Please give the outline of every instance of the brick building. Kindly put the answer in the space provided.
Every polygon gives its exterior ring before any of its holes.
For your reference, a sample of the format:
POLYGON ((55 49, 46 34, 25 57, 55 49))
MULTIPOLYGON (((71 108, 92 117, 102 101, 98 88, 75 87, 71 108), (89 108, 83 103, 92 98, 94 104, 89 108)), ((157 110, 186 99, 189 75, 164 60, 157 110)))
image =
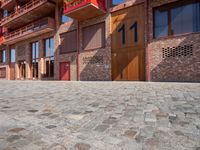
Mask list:
POLYGON ((80 80, 84 81, 91 80, 105 80, 109 81, 113 80, 144 81, 181 81, 200 82, 200 0, 131 0, 127 1, 121 0, 59 0, 1 0, 0 43, 0 78, 11 80, 25 79, 44 80, 80 80))

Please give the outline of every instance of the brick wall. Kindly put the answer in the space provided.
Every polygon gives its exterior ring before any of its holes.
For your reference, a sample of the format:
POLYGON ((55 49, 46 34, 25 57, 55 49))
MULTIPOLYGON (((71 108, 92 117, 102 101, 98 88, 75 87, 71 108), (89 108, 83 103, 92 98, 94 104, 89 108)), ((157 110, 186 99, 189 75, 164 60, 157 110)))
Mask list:
POLYGON ((187 34, 179 36, 170 37, 158 39, 153 39, 153 8, 165 4, 176 1, 178 0, 152 0, 149 4, 149 19, 148 21, 149 35, 148 37, 150 42, 149 43, 147 52, 149 52, 150 70, 150 80, 153 81, 187 81, 191 82, 196 81, 200 81, 200 33, 187 34), (180 56, 163 58, 162 48, 178 48, 183 47, 188 45, 192 45, 193 47, 193 55, 191 56, 180 56))

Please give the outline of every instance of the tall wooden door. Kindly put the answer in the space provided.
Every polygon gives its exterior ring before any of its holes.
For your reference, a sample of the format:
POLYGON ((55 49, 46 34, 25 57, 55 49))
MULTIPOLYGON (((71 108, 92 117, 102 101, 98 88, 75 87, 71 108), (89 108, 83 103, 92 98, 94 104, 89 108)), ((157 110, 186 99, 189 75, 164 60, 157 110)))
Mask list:
POLYGON ((112 78, 113 80, 117 80, 138 81, 145 80, 144 69, 145 71, 144 64, 144 59, 145 61, 144 54, 145 50, 144 39, 144 3, 137 5, 117 11, 113 12, 111 16, 111 25, 112 37, 111 35, 112 43, 112 78))
POLYGON ((70 63, 68 62, 61 62, 60 65, 60 80, 65 80, 69 81, 70 79, 70 63))

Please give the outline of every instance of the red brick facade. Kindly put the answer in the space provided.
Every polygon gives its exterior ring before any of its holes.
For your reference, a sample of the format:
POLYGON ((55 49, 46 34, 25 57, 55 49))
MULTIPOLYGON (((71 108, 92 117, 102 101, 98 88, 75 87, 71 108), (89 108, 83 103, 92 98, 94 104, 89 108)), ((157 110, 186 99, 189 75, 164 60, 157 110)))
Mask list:
POLYGON ((96 80, 105 81, 112 81, 112 57, 111 53, 112 45, 111 34, 112 36, 111 28, 112 30, 111 15, 113 12, 140 4, 140 3, 144 3, 145 7, 145 14, 144 18, 145 22, 145 63, 145 72, 147 81, 179 81, 200 82, 200 33, 193 33, 175 36, 156 39, 153 38, 153 8, 181 0, 162 0, 164 1, 156 0, 131 0, 117 6, 111 7, 111 2, 107 0, 107 13, 93 18, 80 21, 76 21, 76 20, 62 24, 60 19, 62 14, 62 2, 55 3, 55 9, 51 14, 53 13, 56 24, 55 30, 45 33, 11 44, 1 44, 1 50, 6 49, 6 63, 0 63, 0 68, 6 67, 6 79, 10 80, 15 79, 21 79, 19 64, 20 61, 25 60, 26 64, 26 79, 33 79, 32 74, 31 45, 32 42, 39 41, 39 52, 38 79, 41 80, 49 79, 60 80, 60 62, 70 62, 70 80, 75 81, 79 80, 86 81, 92 81, 96 80), (92 25, 98 24, 99 23, 105 23, 105 43, 103 47, 95 49, 87 50, 83 50, 83 28, 92 25), (45 72, 44 47, 45 49, 44 39, 48 38, 53 36, 54 40, 54 78, 44 78, 43 73, 45 72), (73 52, 61 54, 61 42, 60 35, 67 32, 77 30, 77 50, 73 52), (190 52, 192 48, 192 55, 169 57, 164 57, 165 52, 167 56, 168 50, 175 50, 185 48, 190 52), (10 64, 10 50, 13 46, 16 50, 16 64, 10 64))

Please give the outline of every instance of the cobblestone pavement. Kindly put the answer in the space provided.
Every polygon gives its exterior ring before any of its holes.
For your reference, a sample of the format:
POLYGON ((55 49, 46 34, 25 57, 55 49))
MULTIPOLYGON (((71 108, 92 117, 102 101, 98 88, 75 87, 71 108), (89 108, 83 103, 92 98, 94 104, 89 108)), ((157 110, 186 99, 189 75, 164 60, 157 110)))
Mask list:
POLYGON ((32 81, 0 81, 0 150, 94 150, 200 150, 200 83, 160 83, 116 82, 64 82, 32 81))

